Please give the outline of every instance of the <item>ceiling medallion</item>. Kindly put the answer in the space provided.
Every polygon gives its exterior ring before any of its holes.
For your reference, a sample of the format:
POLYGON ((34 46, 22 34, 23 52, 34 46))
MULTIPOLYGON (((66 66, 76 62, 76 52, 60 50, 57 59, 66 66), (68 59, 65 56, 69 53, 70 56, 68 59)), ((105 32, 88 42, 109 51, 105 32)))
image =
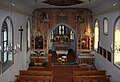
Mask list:
POLYGON ((83 3, 83 1, 77 0, 48 0, 44 1, 44 3, 57 6, 69 6, 83 3))

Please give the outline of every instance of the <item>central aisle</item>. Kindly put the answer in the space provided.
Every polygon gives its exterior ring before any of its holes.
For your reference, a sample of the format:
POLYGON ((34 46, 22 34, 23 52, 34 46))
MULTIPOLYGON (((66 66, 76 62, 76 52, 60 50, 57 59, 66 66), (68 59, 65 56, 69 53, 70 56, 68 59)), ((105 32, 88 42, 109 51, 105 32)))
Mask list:
POLYGON ((72 82, 73 72, 73 70, 75 70, 79 69, 79 66, 67 66, 62 65, 58 66, 54 66, 53 71, 54 78, 54 82, 72 82))

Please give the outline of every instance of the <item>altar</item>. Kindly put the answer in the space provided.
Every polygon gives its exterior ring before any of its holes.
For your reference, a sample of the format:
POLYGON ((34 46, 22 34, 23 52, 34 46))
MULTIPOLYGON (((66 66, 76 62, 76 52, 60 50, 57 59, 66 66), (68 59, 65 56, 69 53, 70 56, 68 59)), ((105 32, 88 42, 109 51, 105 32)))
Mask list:
POLYGON ((68 55, 66 54, 68 54, 68 50, 58 50, 56 51, 57 55, 62 54, 68 55))
POLYGON ((58 50, 56 51, 57 55, 57 56, 58 63, 59 61, 61 65, 62 64, 66 63, 67 59, 67 57, 68 51, 66 50, 58 50))

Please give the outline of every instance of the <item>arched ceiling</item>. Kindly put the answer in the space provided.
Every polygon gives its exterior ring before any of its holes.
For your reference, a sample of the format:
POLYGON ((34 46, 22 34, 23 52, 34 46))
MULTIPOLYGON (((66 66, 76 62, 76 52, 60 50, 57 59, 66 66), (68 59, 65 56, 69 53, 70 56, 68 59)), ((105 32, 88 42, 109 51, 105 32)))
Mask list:
MULTIPOLYGON (((28 13, 32 13, 32 11, 38 8, 85 8, 89 9, 94 12, 100 11, 100 9, 105 9, 106 7, 104 6, 111 7, 115 5, 119 5, 120 7, 120 1, 118 0, 0 0, 0 9, 3 4, 10 6, 10 2, 12 2, 14 4, 14 8, 18 8, 28 13)), ((6 6, 2 7, 3 8, 6 6)))

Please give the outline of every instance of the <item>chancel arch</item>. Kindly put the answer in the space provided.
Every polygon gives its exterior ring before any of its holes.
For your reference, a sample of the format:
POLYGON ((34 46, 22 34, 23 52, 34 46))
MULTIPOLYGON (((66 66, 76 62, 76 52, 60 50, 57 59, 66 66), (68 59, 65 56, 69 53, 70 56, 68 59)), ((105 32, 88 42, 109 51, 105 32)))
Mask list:
MULTIPOLYGON (((49 33, 49 35, 48 33, 49 37, 48 40, 49 38, 49 43, 50 43, 48 47, 50 48, 48 49, 52 49, 52 47, 55 42, 57 42, 61 44, 64 42, 66 42, 67 46, 66 44, 66 49, 63 50, 66 50, 71 49, 75 50, 76 48, 77 41, 76 43, 77 39, 77 34, 72 27, 71 28, 68 24, 64 23, 60 23, 58 24, 54 27, 53 28, 49 33)), ((62 47, 61 47, 56 50, 62 50, 62 47)))
POLYGON ((48 44, 49 42, 48 49, 51 50, 53 53, 53 57, 52 55, 53 63, 54 63, 58 62, 59 58, 65 57, 66 59, 67 57, 67 61, 65 62, 74 62, 76 61, 77 47, 77 34, 72 27, 71 28, 68 24, 64 23, 60 23, 56 25, 54 26, 56 27, 52 27, 53 29, 49 32, 48 37, 48 41, 49 39, 48 44))

